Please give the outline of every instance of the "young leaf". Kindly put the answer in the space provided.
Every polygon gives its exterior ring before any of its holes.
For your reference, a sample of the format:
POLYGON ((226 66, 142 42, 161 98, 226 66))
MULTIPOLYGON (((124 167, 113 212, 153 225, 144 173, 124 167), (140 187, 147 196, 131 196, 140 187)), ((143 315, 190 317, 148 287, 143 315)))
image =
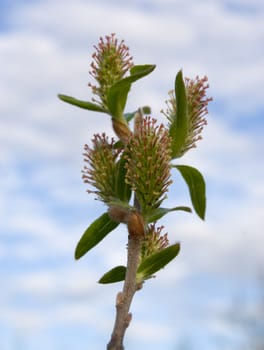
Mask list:
POLYGON ((115 187, 116 185, 116 190, 115 190, 117 198, 121 200, 119 201, 129 202, 131 195, 131 186, 125 182, 126 169, 125 167, 126 161, 124 157, 122 156, 118 162, 116 168, 117 169, 116 172, 117 176, 116 177, 116 182, 115 187))
POLYGON ((205 182, 202 175, 196 168, 188 166, 180 165, 173 165, 173 167, 177 168, 180 172, 188 186, 192 203, 195 210, 197 214, 200 218, 204 220, 205 216, 206 204, 206 187, 205 182))
POLYGON ((137 111, 130 113, 126 113, 124 114, 124 118, 125 118, 127 122, 129 122, 133 119, 137 112, 137 111))
POLYGON ((151 108, 148 106, 144 106, 143 105, 142 110, 145 115, 150 115, 151 113, 151 108))
POLYGON ((60 94, 58 95, 59 99, 60 99, 65 102, 87 110, 95 111, 99 112, 108 113, 105 109, 98 105, 88 101, 82 101, 70 96, 60 94))
POLYGON ((169 132, 172 139, 172 159, 180 157, 182 153, 188 134, 188 112, 187 97, 186 90, 183 78, 182 71, 179 71, 176 76, 175 83, 176 112, 175 115, 170 117, 171 121, 169 132))
POLYGON ((106 273, 102 276, 98 282, 99 283, 103 284, 107 284, 119 282, 125 280, 126 271, 126 267, 124 266, 117 266, 106 273))
MULTIPOLYGON (((124 116, 127 122, 131 121, 135 116, 138 111, 137 109, 136 111, 135 111, 131 113, 125 113, 124 116)), ((143 105, 142 110, 145 115, 150 115, 151 113, 151 108, 148 106, 144 106, 143 105)))
POLYGON ((118 226, 118 223, 112 221, 107 213, 104 213, 91 224, 84 233, 77 245, 76 247, 75 254, 75 259, 79 259, 91 249, 95 246, 108 234, 118 226))
POLYGON ((151 73, 155 69, 155 65, 138 65, 130 68, 130 76, 120 80, 113 84, 109 90, 107 98, 108 104, 107 102, 108 108, 114 119, 119 119, 119 120, 123 119, 123 113, 126 103, 128 93, 130 89, 132 83, 145 76, 151 73))
POLYGON ((179 207, 169 208, 162 208, 162 207, 154 209, 151 213, 152 214, 148 215, 146 219, 147 223, 150 223, 158 220, 168 213, 174 211, 183 211, 191 213, 192 211, 189 207, 183 206, 177 206, 179 207))
POLYGON ((130 76, 127 78, 131 78, 131 82, 133 82, 151 73, 156 67, 156 65, 147 64, 145 65, 134 65, 130 70, 130 76))
POLYGON ((142 261, 138 268, 137 273, 137 279, 139 282, 151 277, 152 275, 164 267, 177 256, 180 250, 180 243, 176 243, 151 255, 142 261))

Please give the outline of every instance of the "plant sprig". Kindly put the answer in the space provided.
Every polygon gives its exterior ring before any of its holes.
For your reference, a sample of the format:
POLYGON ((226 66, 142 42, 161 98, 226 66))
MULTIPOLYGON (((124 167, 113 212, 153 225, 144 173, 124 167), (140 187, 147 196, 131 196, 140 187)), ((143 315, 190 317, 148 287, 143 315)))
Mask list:
POLYGON ((117 350, 124 349, 123 342, 125 332, 132 318, 129 309, 135 292, 141 288, 145 282, 175 258, 180 252, 180 243, 169 244, 168 234, 162 234, 163 227, 156 227, 157 221, 169 213, 176 211, 192 212, 191 208, 184 205, 168 208, 161 207, 172 181, 171 176, 172 169, 178 169, 188 187, 193 208, 199 217, 204 220, 206 208, 206 186, 202 175, 196 168, 186 165, 174 164, 174 160, 179 158, 197 145, 206 122, 207 106, 211 99, 206 96, 207 85, 207 76, 201 79, 197 76, 194 80, 184 77, 181 70, 176 74, 174 89, 170 92, 166 110, 161 112, 166 116, 168 124, 157 124, 156 120, 150 116, 152 110, 147 105, 132 112, 125 112, 128 95, 133 84, 153 72, 156 66, 152 64, 135 65, 123 40, 119 42, 114 33, 100 40, 93 53, 90 73, 97 84, 88 83, 95 97, 90 101, 84 101, 62 94, 57 96, 63 101, 86 110, 104 113, 111 117, 112 126, 118 140, 111 139, 103 132, 95 134, 91 146, 84 145, 84 159, 86 164, 83 170, 83 181, 94 189, 87 192, 92 193, 107 206, 106 212, 92 222, 84 232, 75 249, 75 258, 79 259, 97 245, 121 223, 126 225, 128 234, 127 266, 117 266, 112 268, 99 279, 99 283, 106 284, 124 281, 123 290, 118 293, 116 301, 116 318, 112 335, 107 347, 108 350, 117 350), (129 126, 134 120, 134 127, 129 126))

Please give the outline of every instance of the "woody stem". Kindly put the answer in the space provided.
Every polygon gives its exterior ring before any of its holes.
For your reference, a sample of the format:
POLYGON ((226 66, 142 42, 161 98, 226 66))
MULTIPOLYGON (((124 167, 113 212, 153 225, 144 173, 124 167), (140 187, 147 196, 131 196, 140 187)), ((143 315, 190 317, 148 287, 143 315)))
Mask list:
POLYGON ((132 314, 128 312, 135 292, 142 287, 136 283, 136 278, 137 270, 141 248, 142 236, 134 237, 129 236, 128 241, 127 267, 125 280, 122 292, 118 292, 116 300, 116 317, 114 326, 110 341, 107 346, 107 350, 124 350, 123 341, 125 332, 132 318, 132 314))

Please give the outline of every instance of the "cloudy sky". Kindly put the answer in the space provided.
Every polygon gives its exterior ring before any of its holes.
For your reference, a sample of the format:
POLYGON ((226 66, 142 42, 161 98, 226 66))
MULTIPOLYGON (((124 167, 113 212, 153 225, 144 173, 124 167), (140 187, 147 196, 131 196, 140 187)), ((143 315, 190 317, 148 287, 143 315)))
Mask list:
MULTIPOLYGON (((148 281, 135 298, 132 308, 134 318, 126 337, 127 349, 180 350, 187 349, 219 350, 235 350, 241 343, 246 343, 245 334, 230 317, 233 309, 249 309, 252 317, 258 301, 258 282, 264 267, 263 242, 263 211, 264 189, 263 145, 264 17, 264 4, 258 0, 133 0, 129 1, 51 0, 0 0, 0 278, 0 349, 5 350, 65 350, 104 349, 110 335, 114 319, 114 299, 122 284, 103 286, 96 283, 102 274, 117 264, 125 264, 126 231, 124 227, 120 227, 89 254, 79 261, 74 261, 73 254, 75 246, 86 227, 106 209, 89 195, 81 180, 82 148, 99 129, 112 135, 108 116, 77 109, 60 101, 55 96, 62 92, 89 101, 91 94, 87 84, 90 80, 89 69, 93 47, 101 36, 115 32, 120 39, 125 39, 136 64, 156 63, 157 67, 153 73, 134 85, 129 98, 128 112, 146 104, 152 106, 153 116, 164 122, 160 113, 178 70, 183 69, 184 75, 191 77, 207 75, 210 83, 209 95, 215 99, 209 107, 208 125, 198 148, 188 153, 180 162, 198 167, 206 178, 208 206, 206 221, 202 222, 197 216, 181 212, 168 215, 162 222, 168 231, 171 242, 181 241, 182 249, 178 258, 152 280, 148 281)), ((176 172, 167 205, 190 205, 187 188, 176 172)))

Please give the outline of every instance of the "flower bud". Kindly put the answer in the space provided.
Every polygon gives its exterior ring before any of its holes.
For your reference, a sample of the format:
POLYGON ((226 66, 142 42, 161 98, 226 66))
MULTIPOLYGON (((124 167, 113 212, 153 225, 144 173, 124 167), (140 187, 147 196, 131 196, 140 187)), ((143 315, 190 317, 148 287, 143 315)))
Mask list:
POLYGON ((129 213, 128 209, 118 206, 111 206, 110 208, 109 206, 108 213, 109 217, 114 221, 120 223, 127 223, 127 221, 129 213))
POLYGON ((141 260, 143 260, 147 257, 153 254, 166 248, 169 244, 168 237, 167 233, 162 235, 162 231, 164 227, 162 226, 156 228, 155 224, 149 224, 146 230, 146 234, 142 243, 141 252, 141 260))
POLYGON ((155 208, 158 208, 162 202, 166 197, 166 193, 171 182, 170 175, 170 169, 171 151, 170 146, 171 140, 168 134, 168 132, 163 125, 156 125, 156 120, 149 117, 137 120, 136 132, 132 135, 126 148, 125 151, 127 162, 126 166, 127 170, 126 177, 126 181, 136 193, 136 197, 140 205, 141 211, 144 217, 155 208))
MULTIPOLYGON (((213 99, 207 97, 206 92, 209 86, 207 77, 200 78, 198 76, 194 79, 185 78, 184 83, 186 91, 187 106, 188 111, 187 122, 187 130, 185 138, 182 143, 178 152, 173 158, 180 157, 186 153, 190 149, 196 147, 196 142, 202 139, 201 135, 203 128, 207 123, 205 117, 208 113, 207 107, 209 102, 213 99)), ((166 101, 167 107, 167 111, 160 111, 168 118, 170 126, 174 123, 177 118, 177 96, 175 96, 175 91, 169 91, 169 100, 166 101)), ((179 137, 177 131, 173 138, 179 137)))
POLYGON ((92 140, 92 148, 85 144, 84 151, 84 161, 89 166, 85 166, 82 172, 83 173, 82 177, 85 183, 89 184, 96 188, 96 191, 88 190, 88 193, 95 193, 99 199, 106 203, 110 202, 116 196, 115 192, 116 172, 116 167, 117 159, 120 153, 120 150, 114 147, 115 142, 113 138, 111 140, 104 134, 96 134, 92 140))
POLYGON ((125 44, 123 40, 119 42, 114 33, 104 38, 101 37, 98 45, 94 47, 96 51, 93 55, 93 60, 91 64, 91 71, 89 72, 99 85, 93 85, 90 83, 88 84, 91 88, 94 94, 99 97, 100 101, 93 100, 101 105, 104 109, 108 110, 108 92, 112 85, 123 78, 128 70, 133 66, 132 57, 130 56, 128 47, 125 44))
POLYGON ((127 124, 118 120, 114 119, 112 119, 112 122, 113 128, 116 134, 123 143, 125 145, 127 144, 130 137, 132 133, 131 132, 127 124))
POLYGON ((127 224, 129 235, 132 238, 143 238, 145 234, 145 230, 144 223, 142 216, 137 212, 130 212, 127 218, 127 224))

